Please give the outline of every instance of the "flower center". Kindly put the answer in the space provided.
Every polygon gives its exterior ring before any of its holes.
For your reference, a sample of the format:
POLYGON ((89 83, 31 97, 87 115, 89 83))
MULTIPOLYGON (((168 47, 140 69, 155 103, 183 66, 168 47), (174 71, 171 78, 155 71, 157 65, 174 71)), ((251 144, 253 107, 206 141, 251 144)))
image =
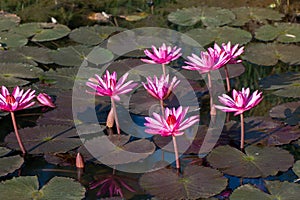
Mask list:
POLYGON ((6 102, 11 105, 15 103, 16 101, 17 100, 13 97, 15 96, 9 95, 7 96, 6 97, 6 102))
POLYGON ((176 119, 174 115, 169 115, 166 121, 167 122, 169 126, 174 126, 176 122, 176 119))

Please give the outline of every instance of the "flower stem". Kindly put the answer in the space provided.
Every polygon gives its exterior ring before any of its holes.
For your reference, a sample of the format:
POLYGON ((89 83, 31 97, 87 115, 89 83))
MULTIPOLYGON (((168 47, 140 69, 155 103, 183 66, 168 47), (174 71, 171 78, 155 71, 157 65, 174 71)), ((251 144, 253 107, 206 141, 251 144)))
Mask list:
POLYGON ((226 76, 227 91, 228 92, 230 92, 231 88, 230 84, 229 75, 228 69, 226 65, 225 64, 224 68, 226 76))
POLYGON ((112 106, 115 119, 117 131, 117 132, 120 136, 120 128, 117 114, 116 109, 116 105, 114 100, 112 96, 111 99, 111 104, 112 106))
POLYGON ((174 135, 172 137, 173 141, 175 156, 176 162, 176 166, 177 170, 180 170, 180 167, 179 158, 177 145, 176 138, 174 135))
POLYGON ((160 103, 162 115, 164 118, 164 113, 165 115, 164 110, 163 100, 160 100, 160 103))
POLYGON ((240 114, 241 126, 241 138, 240 149, 243 150, 244 148, 244 134, 245 136, 244 129, 244 118, 243 113, 240 114))
POLYGON ((14 112, 10 112, 13 124, 14 129, 16 136, 18 142, 21 150, 23 154, 26 154, 26 151, 22 141, 18 132, 18 130, 15 117, 14 112))
POLYGON ((162 68, 164 77, 166 76, 166 73, 165 64, 162 64, 162 68))
POLYGON ((209 71, 208 73, 208 87, 210 95, 210 115, 216 115, 216 110, 214 106, 213 99, 212 84, 211 79, 211 75, 209 71))

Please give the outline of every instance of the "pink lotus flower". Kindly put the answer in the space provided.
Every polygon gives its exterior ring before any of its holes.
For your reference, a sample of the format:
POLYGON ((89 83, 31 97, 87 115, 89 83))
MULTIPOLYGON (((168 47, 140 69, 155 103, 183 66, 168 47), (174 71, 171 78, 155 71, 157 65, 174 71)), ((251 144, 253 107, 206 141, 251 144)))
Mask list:
POLYGON ((45 93, 40 93, 37 97, 37 99, 42 105, 54 108, 56 107, 52 101, 51 97, 45 93))
POLYGON ((180 54, 181 48, 177 48, 176 46, 172 48, 171 46, 166 46, 164 42, 161 47, 160 46, 158 50, 155 46, 152 46, 153 53, 152 54, 149 50, 145 50, 144 53, 152 60, 146 59, 140 59, 144 62, 152 64, 169 64, 170 62, 175 60, 179 58, 182 54, 181 52, 180 54))
POLYGON ((134 81, 129 81, 125 83, 124 83, 128 76, 128 73, 124 74, 119 80, 117 83, 117 73, 115 72, 114 71, 111 75, 107 69, 106 74, 105 73, 102 77, 102 78, 95 74, 96 78, 90 78, 86 85, 90 87, 96 91, 94 92, 89 92, 89 93, 101 96, 109 96, 118 101, 121 99, 118 95, 127 93, 133 90, 133 88, 137 86, 137 84, 135 83, 131 83, 134 81))
POLYGON ((28 89, 25 93, 23 89, 21 91, 20 88, 18 86, 14 88, 14 89, 11 95, 8 90, 5 86, 2 86, 2 90, 0 94, 0 108, 1 110, 11 112, 19 110, 25 109, 34 105, 36 103, 31 100, 34 98, 35 98, 35 90, 28 89))
POLYGON ((200 72, 201 73, 205 73, 209 72, 213 70, 216 70, 220 68, 226 64, 229 60, 230 59, 226 52, 218 53, 211 48, 206 52, 201 52, 199 58, 197 55, 193 54, 192 55, 187 57, 190 61, 191 62, 184 62, 189 65, 187 66, 183 66, 184 69, 192 70, 196 70, 200 72))
POLYGON ((214 49, 218 54, 220 54, 225 51, 229 58, 228 64, 234 64, 242 62, 242 60, 236 60, 237 57, 241 55, 244 51, 244 47, 237 48, 239 47, 239 44, 237 44, 233 46, 231 46, 231 42, 230 41, 226 44, 224 43, 223 42, 222 47, 218 46, 215 42, 214 49))
POLYGON ((249 110, 259 104, 263 98, 262 96, 262 92, 258 93, 257 89, 250 97, 250 89, 248 88, 246 89, 242 88, 242 91, 237 91, 234 89, 232 93, 233 98, 229 97, 228 95, 224 94, 221 96, 219 96, 219 101, 225 105, 227 106, 223 106, 217 105, 215 107, 225 112, 235 112, 235 116, 249 110))
POLYGON ((192 116, 183 120, 186 115, 189 108, 188 107, 184 109, 180 106, 177 110, 175 108, 171 109, 167 108, 165 110, 164 116, 160 116, 160 115, 156 113, 152 113, 154 118, 148 117, 145 118, 147 122, 144 125, 148 128, 144 131, 150 134, 158 134, 162 136, 179 136, 184 134, 184 130, 195 124, 195 123, 199 121, 198 116, 192 116))
POLYGON ((149 77, 147 79, 147 85, 146 83, 142 83, 144 87, 147 91, 150 94, 155 98, 159 100, 163 100, 167 98, 175 87, 179 84, 180 81, 175 77, 174 76, 170 84, 169 81, 169 75, 166 76, 162 75, 159 80, 155 75, 152 81, 151 77, 149 77))
POLYGON ((101 186, 98 192, 97 191, 97 196, 105 195, 105 194, 109 193, 109 196, 112 197, 116 195, 117 196, 121 196, 119 197, 124 198, 123 191, 122 193, 122 188, 126 188, 128 190, 132 192, 137 192, 126 183, 122 180, 122 178, 115 175, 109 175, 107 178, 106 176, 104 180, 96 181, 90 185, 90 189, 94 189, 100 186, 101 186))

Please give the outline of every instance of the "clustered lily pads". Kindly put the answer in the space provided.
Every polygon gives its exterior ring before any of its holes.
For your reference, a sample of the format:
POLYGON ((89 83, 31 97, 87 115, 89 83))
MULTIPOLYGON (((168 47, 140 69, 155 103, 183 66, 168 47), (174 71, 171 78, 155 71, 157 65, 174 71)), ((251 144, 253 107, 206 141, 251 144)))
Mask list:
MULTIPOLYGON (((138 30, 145 33, 143 37, 122 27, 97 25, 77 27, 72 30, 65 24, 38 22, 22 23, 18 16, 0 12, 0 80, 1 84, 0 99, 0 124, 6 124, 0 132, 2 142, 0 149, 0 199, 82 199, 96 196, 102 198, 137 198, 140 192, 143 197, 151 195, 163 199, 296 199, 300 194, 300 188, 296 180, 285 179, 279 182, 276 176, 293 171, 295 177, 300 175, 300 163, 288 148, 299 148, 300 135, 299 122, 300 107, 299 103, 300 87, 298 67, 300 60, 298 24, 278 22, 285 16, 277 11, 265 8, 244 7, 228 9, 218 7, 196 6, 171 12, 167 16, 168 26, 184 31, 184 36, 178 38, 164 29, 150 34, 148 28, 138 30), (273 72, 262 76, 256 86, 243 86, 235 78, 245 74, 249 71, 248 64, 258 68, 277 65, 293 65, 296 71, 277 74, 273 72), (248 110, 258 110, 262 103, 268 102, 270 97, 279 96, 283 102, 269 109, 269 117, 249 117, 248 110), (23 171, 34 160, 41 160, 53 168, 39 169, 35 173, 23 171), (242 181, 233 189, 230 182, 234 179, 249 179, 262 182, 258 187, 242 181), (46 181, 38 175, 47 171, 60 172, 69 177, 49 176, 46 181), (226 112, 227 119, 224 129, 216 125, 220 114, 219 110, 226 112), (123 176, 121 171, 129 167, 133 173, 145 168, 140 174, 123 176), (198 99, 196 104, 190 99, 180 103, 180 97, 188 97, 192 92, 198 99), (181 84, 193 86, 193 92, 182 89, 181 84), (213 80, 214 72, 220 72, 220 81, 213 80), (31 125, 20 123, 19 118, 27 118, 31 125), (226 82, 227 92, 218 87, 226 82), (142 65, 150 69, 142 71, 136 67, 142 65), (164 35, 173 36, 166 40, 159 38, 164 35), (186 78, 186 83, 180 80, 179 73, 186 78), (126 52, 124 46, 137 50, 126 52), (251 23, 260 25, 252 30, 251 23), (130 113, 124 120, 124 110, 130 113), (137 122, 138 126, 131 125, 131 120, 137 122), (157 41, 152 41, 151 36, 158 37, 157 41), (216 92, 219 99, 212 98, 216 92), (240 114, 240 121, 235 117, 240 114)), ((151 15, 144 12, 138 14, 118 16, 132 23, 150 19, 151 15)), ((104 13, 109 21, 114 16, 104 13)))

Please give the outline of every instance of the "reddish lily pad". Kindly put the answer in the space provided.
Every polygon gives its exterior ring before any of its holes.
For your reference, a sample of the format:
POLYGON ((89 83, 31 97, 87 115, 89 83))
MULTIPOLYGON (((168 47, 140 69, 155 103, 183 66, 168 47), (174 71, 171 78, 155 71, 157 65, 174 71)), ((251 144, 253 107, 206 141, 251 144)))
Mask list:
POLYGON ((111 135, 109 136, 94 137, 93 139, 86 140, 84 144, 92 156, 97 159, 102 163, 108 165, 117 165, 129 163, 138 161, 146 158, 153 153, 155 149, 155 145, 151 142, 149 140, 143 139, 132 141, 133 142, 124 143, 126 137, 128 142, 129 137, 126 136, 111 135), (125 138, 124 140, 120 140, 120 138, 125 138))
POLYGON ((300 118, 300 102, 288 102, 290 103, 285 103, 274 107, 270 110, 269 115, 273 118, 284 120, 284 122, 290 125, 295 125, 299 124, 300 118))
POLYGON ((266 193, 260 190, 254 186, 249 184, 243 185, 238 188, 234 191, 230 197, 230 199, 235 200, 259 200, 257 199, 272 200, 276 199, 285 200, 298 200, 300 195, 300 185, 295 183, 291 183, 286 181, 282 182, 278 181, 266 181, 266 186, 269 192, 270 193, 266 193))
POLYGON ((160 199, 170 199, 174 200, 179 199, 192 199, 207 198, 215 195, 221 192, 227 186, 227 181, 219 171, 209 168, 205 167, 193 166, 187 166, 184 171, 183 175, 179 176, 170 169, 163 169, 152 172, 144 173, 140 179, 140 185, 149 193, 160 199))
POLYGON ((207 160, 213 167, 218 169, 227 174, 240 177, 247 177, 251 178, 260 177, 266 177, 272 175, 276 175, 280 171, 286 171, 293 165, 294 159, 292 155, 288 153, 288 151, 275 147, 267 147, 249 146, 245 148, 245 153, 242 152, 230 146, 226 145, 227 146, 220 146, 216 148, 208 155, 207 160))
POLYGON ((17 155, 18 156, 13 156, 3 157, 7 154, 12 150, 10 150, 4 147, 0 147, 0 176, 2 176, 7 175, 7 174, 15 171, 15 170, 20 168, 24 161, 23 158, 17 155))
POLYGON ((224 25, 229 23, 232 22, 235 16, 234 15, 230 10, 217 7, 192 7, 190 8, 185 8, 172 12, 168 15, 168 20, 173 23, 176 24, 183 26, 192 26, 200 22, 200 21, 206 26, 212 26, 212 27, 224 25))
POLYGON ((268 90, 276 90, 272 93, 279 96, 288 97, 293 97, 295 98, 300 97, 300 73, 296 73, 286 72, 288 73, 280 74, 276 74, 262 79, 260 83, 262 87, 268 90))
MULTIPOLYGON (((285 144, 289 144, 292 141, 297 140, 300 136, 300 130, 298 127, 286 126, 279 122, 273 120, 269 118, 261 117, 250 117, 245 119, 245 144, 262 144, 266 146, 273 146, 285 144)), ((237 145, 240 141, 240 124, 232 122, 227 124, 227 130, 223 132, 234 141, 235 141, 237 145)))
MULTIPOLYGON (((73 149, 81 145, 82 144, 79 138, 71 138, 78 136, 75 128, 70 128, 67 126, 51 125, 46 126, 38 126, 31 128, 26 128, 19 130, 20 137, 21 137, 24 144, 26 150, 30 153, 36 154, 53 152, 54 153, 63 153, 73 149)), ((7 142, 9 148, 15 149, 19 149, 19 147, 15 134, 11 133, 5 138, 5 142, 7 142)))
POLYGON ((62 199, 69 200, 80 199, 84 198, 85 194, 85 188, 81 184, 70 178, 60 177, 55 177, 50 180, 47 184, 40 188, 39 183, 37 176, 23 176, 21 177, 13 178, 13 179, 1 182, 0 185, 0 198, 8 200, 16 200, 14 199, 25 200, 29 199, 52 200, 62 199))

